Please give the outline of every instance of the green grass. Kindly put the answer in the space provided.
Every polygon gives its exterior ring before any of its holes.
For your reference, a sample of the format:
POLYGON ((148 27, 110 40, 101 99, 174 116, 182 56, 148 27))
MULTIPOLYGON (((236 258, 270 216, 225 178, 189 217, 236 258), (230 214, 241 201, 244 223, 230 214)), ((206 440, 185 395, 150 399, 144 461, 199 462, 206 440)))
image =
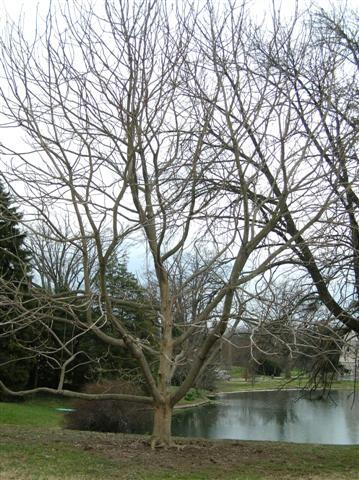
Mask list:
MULTIPOLYGON (((207 455, 207 462, 200 465, 183 460, 180 452, 168 450, 169 461, 163 462, 163 457, 143 446, 136 453, 136 439, 134 445, 135 455, 131 456, 131 448, 121 448, 121 439, 129 436, 98 434, 94 432, 74 432, 61 429, 63 414, 55 409, 72 406, 70 401, 50 398, 36 398, 22 403, 0 403, 0 480, 103 480, 108 479, 143 480, 272 480, 280 478, 284 480, 306 479, 319 480, 359 480, 359 446, 306 445, 302 444, 282 444, 275 442, 239 442, 234 454, 230 455, 232 463, 219 465, 217 461, 212 462, 211 453, 207 455)), ((251 382, 245 382, 239 377, 240 371, 236 369, 234 378, 228 382, 221 382, 226 391, 242 390, 251 388, 251 382)), ((253 389, 277 388, 283 385, 284 379, 259 378, 254 384, 253 389)), ((225 442, 218 442, 219 458, 229 458, 229 452, 225 442)), ((210 452, 212 443, 208 442, 209 447, 191 448, 194 458, 202 452, 210 452)), ((202 399, 203 391, 191 394, 187 402, 202 399)), ((340 382, 340 388, 353 388, 353 382, 340 382)))
POLYGON ((108 479, 143 480, 274 480, 279 478, 287 480, 309 479, 318 480, 359 479, 359 446, 306 445, 302 444, 282 444, 274 442, 224 442, 191 443, 185 450, 152 451, 144 446, 140 436, 125 436, 109 434, 97 434, 93 432, 79 432, 13 427, 8 426, 4 429, 0 444, 0 479, 13 480, 103 480, 108 479), (216 461, 211 463, 211 453, 206 457, 208 461, 197 467, 196 455, 205 455, 213 448, 226 460, 220 466, 216 461), (131 437, 133 444, 127 442, 131 437), (195 461, 189 461, 193 457, 195 461))
POLYGON ((244 367, 239 366, 235 366, 231 368, 229 374, 232 376, 230 377, 239 378, 244 378, 244 377, 246 370, 244 367))
POLYGON ((207 396, 208 392, 204 390, 195 388, 191 388, 187 393, 183 399, 179 402, 180 405, 184 405, 189 404, 189 405, 203 402, 204 401, 208 400, 207 396))
MULTIPOLYGON (((256 376, 253 382, 250 378, 246 381, 243 377, 243 367, 233 367, 230 371, 231 380, 218 382, 217 387, 217 391, 227 393, 248 390, 264 390, 279 389, 302 388, 306 386, 308 379, 306 376, 298 376, 291 379, 287 379, 283 377, 277 377, 273 378, 266 376, 256 376)), ((345 380, 332 383, 332 389, 354 389, 354 382, 349 380, 345 380)))
POLYGON ((60 427, 62 424, 63 414, 56 409, 61 407, 68 408, 70 404, 68 400, 55 399, 51 398, 39 398, 18 403, 10 402, 12 403, 0 402, 0 424, 37 426, 56 427, 60 427))
POLYGON ((302 378, 300 379, 294 379, 290 380, 282 378, 258 377, 253 381, 251 380, 246 381, 242 378, 232 377, 231 380, 218 382, 217 387, 218 391, 223 392, 231 392, 245 390, 266 390, 286 388, 302 388, 306 385, 306 380, 302 378))
MULTIPOLYGON (((251 472, 238 472, 226 473, 214 472, 209 470, 201 472, 193 473, 165 470, 166 471, 155 473, 142 473, 134 474, 130 478, 134 480, 264 480, 268 479, 275 480, 275 477, 270 477, 251 472)), ((319 480, 330 480, 330 477, 326 478, 318 479, 319 480)), ((294 477, 291 478, 294 480, 294 477)))
POLYGON ((235 447, 229 442, 215 442, 215 446, 209 441, 203 445, 186 447, 190 453, 190 458, 196 459, 197 454, 206 456, 206 461, 198 466, 198 460, 188 462, 188 457, 183 457, 181 452, 171 449, 167 452, 153 452, 143 445, 143 437, 63 430, 60 427, 62 414, 55 410, 60 407, 69 407, 70 403, 55 399, 40 398, 20 403, 0 403, 0 421, 1 425, 0 448, 0 480, 103 480, 108 479, 141 480, 272 480, 280 478, 284 480, 310 479, 317 480, 359 480, 359 446, 310 445, 298 444, 282 444, 275 442, 237 442, 235 447), (133 447, 120 443, 131 437, 135 437, 133 447), (232 464, 223 463, 218 465, 218 459, 231 459, 232 464), (218 452, 218 456, 212 461, 211 448, 218 452))
POLYGON ((32 480, 69 479, 113 479, 118 478, 119 469, 116 463, 97 455, 75 450, 64 445, 54 444, 50 441, 48 445, 38 444, 26 445, 19 443, 9 443, 1 445, 0 454, 0 478, 32 480))

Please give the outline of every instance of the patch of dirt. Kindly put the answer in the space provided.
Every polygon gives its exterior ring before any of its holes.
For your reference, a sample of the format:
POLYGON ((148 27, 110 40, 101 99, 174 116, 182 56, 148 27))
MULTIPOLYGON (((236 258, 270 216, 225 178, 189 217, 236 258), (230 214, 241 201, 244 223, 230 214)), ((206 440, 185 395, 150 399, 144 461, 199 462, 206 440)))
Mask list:
MULTIPOLYGON (((205 470, 216 465, 221 471, 232 470, 235 465, 256 462, 256 458, 263 458, 264 448, 250 442, 232 441, 210 441, 199 439, 191 439, 175 438, 175 446, 168 448, 159 448, 154 451, 149 446, 150 438, 146 436, 77 431, 56 429, 46 430, 3 426, 1 430, 2 442, 7 438, 12 441, 32 442, 33 439, 38 443, 52 445, 58 443, 74 448, 97 454, 115 461, 119 461, 124 467, 136 464, 141 469, 165 469, 190 471, 195 470, 205 470)), ((278 449, 271 449, 267 447, 265 453, 267 463, 277 461, 278 449)))

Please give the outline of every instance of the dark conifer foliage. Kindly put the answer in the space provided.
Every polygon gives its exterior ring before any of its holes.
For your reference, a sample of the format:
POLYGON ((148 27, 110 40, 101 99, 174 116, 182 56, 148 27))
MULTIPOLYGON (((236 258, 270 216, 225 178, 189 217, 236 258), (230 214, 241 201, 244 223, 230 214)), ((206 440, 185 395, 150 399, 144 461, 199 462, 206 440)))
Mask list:
POLYGON ((19 283, 24 281, 27 276, 28 268, 29 255, 24 245, 26 235, 22 233, 19 224, 22 216, 12 204, 12 200, 9 194, 5 190, 2 184, 0 184, 0 275, 2 280, 19 283))
POLYGON ((26 341, 27 333, 17 321, 20 312, 17 306, 23 303, 23 297, 28 295, 28 291, 30 279, 29 274, 29 254, 25 246, 26 235, 21 231, 20 223, 22 216, 14 205, 13 200, 2 184, 0 184, 0 312, 2 323, 0 330, 0 377, 7 379, 10 385, 19 386, 26 386, 30 370, 34 361, 31 355, 22 348, 22 342, 26 341))

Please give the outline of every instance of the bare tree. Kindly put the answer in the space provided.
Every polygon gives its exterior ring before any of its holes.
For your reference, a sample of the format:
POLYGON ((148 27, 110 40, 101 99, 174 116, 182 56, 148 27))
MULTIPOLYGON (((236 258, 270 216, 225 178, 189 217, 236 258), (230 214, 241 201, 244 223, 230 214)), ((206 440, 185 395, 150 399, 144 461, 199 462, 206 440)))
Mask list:
MULTIPOLYGON (((335 191, 321 187, 328 171, 313 161, 314 136, 304 134, 285 74, 258 56, 257 28, 249 22, 245 7, 229 4, 219 12, 210 3, 200 13, 187 6, 169 9, 164 2, 145 0, 140 3, 107 0, 97 10, 75 2, 61 11, 48 12, 45 28, 36 30, 36 38, 29 42, 14 25, 1 40, 1 66, 7 82, 0 91, 8 124, 26 134, 27 149, 12 148, 10 142, 1 147, 7 162, 4 177, 26 207, 26 220, 48 237, 59 237, 82 257, 83 289, 54 295, 33 287, 37 308, 19 303, 16 323, 38 322, 54 336, 53 321, 94 333, 101 341, 130 352, 139 364, 149 393, 147 397, 111 393, 102 397, 146 402, 154 406, 153 446, 170 443, 172 409, 193 384, 217 343, 240 314, 238 290, 269 270, 293 261, 288 252, 293 248, 306 265, 312 265, 312 255, 303 235, 318 231, 323 214, 331 221, 335 191), (150 344, 128 330, 106 285, 106 274, 112 254, 122 241, 145 243, 159 301, 153 304, 158 328, 156 344, 150 344), (182 384, 175 391, 170 385, 179 358, 186 358, 189 337, 203 335, 182 384), (208 255, 176 283, 177 267, 185 252, 207 249, 208 255), (200 299, 189 315, 185 303, 178 303, 196 283, 200 299), (209 296, 201 294, 201 283, 217 277, 209 296), (61 212, 73 227, 65 232, 57 223, 61 212), (93 247, 98 265, 96 290, 92 275, 93 247)), ((58 389, 39 389, 15 393, 21 395, 42 391, 83 398, 101 397, 64 390, 62 377, 58 389)), ((356 328, 359 320, 341 310, 338 316, 351 328, 356 328)), ((274 43, 280 39, 279 31, 274 31, 274 43)), ((60 350, 68 347, 58 339, 60 350)))
MULTIPOLYGON (((312 202, 322 202, 322 192, 332 192, 333 201, 323 217, 304 235, 298 234, 302 218, 296 217, 291 206, 287 204, 287 213, 275 229, 284 240, 291 236, 295 240, 292 245, 296 263, 300 262, 309 275, 321 301, 347 331, 359 332, 359 323, 357 307, 359 278, 358 258, 358 168, 357 153, 358 129, 357 112, 358 108, 357 95, 358 90, 357 73, 358 33, 356 27, 357 12, 338 10, 333 12, 321 10, 304 19, 295 18, 290 26, 285 26, 277 16, 274 23, 274 34, 269 38, 256 38, 262 71, 271 72, 266 77, 274 88, 284 94, 292 116, 298 122, 297 127, 301 139, 308 142, 307 163, 320 177, 320 190, 312 190, 312 202), (299 36, 298 29, 303 29, 299 36)), ((298 204, 299 211, 305 215, 306 210, 298 204)), ((282 191, 275 186, 274 190, 280 195, 282 191)), ((311 180, 306 171, 306 180, 311 180)))
MULTIPOLYGON (((82 269, 82 255, 76 243, 73 245, 67 240, 72 235, 70 226, 65 224, 59 227, 58 231, 54 232, 47 228, 45 224, 42 223, 32 231, 34 232, 29 232, 26 242, 28 250, 30 255, 34 278, 34 282, 48 291, 58 293, 68 291, 74 291, 81 290, 84 281, 84 277, 82 269)), ((95 278, 97 265, 94 246, 88 245, 89 251, 89 270, 92 278, 95 278)))
POLYGON ((261 285, 257 285, 255 296, 247 302, 247 311, 244 320, 248 327, 248 348, 254 361, 260 366, 263 362, 272 365, 285 372, 286 377, 290 379, 291 369, 295 367, 308 374, 309 378, 306 387, 312 389, 320 388, 329 389, 332 382, 340 373, 339 358, 345 344, 343 332, 336 320, 321 302, 310 283, 304 284, 302 278, 294 279, 289 279, 284 283, 277 283, 275 277, 271 277, 270 281, 263 279, 261 285))

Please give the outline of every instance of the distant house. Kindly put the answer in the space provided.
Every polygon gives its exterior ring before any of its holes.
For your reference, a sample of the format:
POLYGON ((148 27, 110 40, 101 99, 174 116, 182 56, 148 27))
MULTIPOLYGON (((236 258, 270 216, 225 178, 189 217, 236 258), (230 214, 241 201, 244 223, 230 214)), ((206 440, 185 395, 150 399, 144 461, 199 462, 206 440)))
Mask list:
POLYGON ((355 334, 351 333, 346 337, 345 341, 339 361, 340 364, 344 367, 346 372, 350 375, 354 375, 359 376, 359 337, 355 334))

